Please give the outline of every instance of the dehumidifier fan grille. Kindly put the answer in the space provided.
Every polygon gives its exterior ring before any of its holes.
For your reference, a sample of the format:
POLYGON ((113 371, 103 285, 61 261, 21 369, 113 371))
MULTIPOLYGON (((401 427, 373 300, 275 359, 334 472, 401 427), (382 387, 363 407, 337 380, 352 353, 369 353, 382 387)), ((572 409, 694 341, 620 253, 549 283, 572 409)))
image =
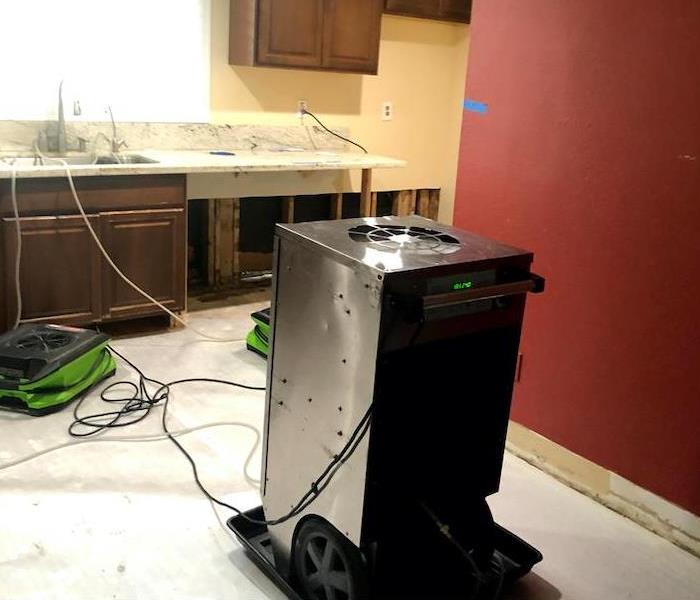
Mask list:
POLYGON ((458 239, 441 231, 415 226, 387 225, 361 225, 348 229, 349 236, 356 242, 372 244, 386 250, 402 250, 422 254, 450 254, 459 250, 460 244, 458 239))

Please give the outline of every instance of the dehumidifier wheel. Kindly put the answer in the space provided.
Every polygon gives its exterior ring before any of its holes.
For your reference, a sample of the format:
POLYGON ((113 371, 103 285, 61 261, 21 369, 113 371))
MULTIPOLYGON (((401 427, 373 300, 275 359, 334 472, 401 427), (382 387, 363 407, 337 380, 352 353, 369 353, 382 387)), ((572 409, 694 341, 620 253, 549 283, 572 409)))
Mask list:
POLYGON ((333 527, 321 520, 311 519, 303 524, 298 532, 293 560, 298 583, 309 600, 365 600, 369 597, 367 570, 359 549, 333 527))

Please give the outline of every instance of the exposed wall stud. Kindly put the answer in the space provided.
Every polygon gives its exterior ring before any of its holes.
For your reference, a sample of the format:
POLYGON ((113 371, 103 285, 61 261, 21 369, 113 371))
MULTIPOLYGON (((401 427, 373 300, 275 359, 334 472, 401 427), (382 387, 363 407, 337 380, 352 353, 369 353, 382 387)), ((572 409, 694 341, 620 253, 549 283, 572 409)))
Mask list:
POLYGON ((363 217, 367 217, 371 216, 372 200, 372 194, 371 190, 372 184, 372 169, 364 169, 362 172, 362 186, 360 208, 360 215, 363 217))

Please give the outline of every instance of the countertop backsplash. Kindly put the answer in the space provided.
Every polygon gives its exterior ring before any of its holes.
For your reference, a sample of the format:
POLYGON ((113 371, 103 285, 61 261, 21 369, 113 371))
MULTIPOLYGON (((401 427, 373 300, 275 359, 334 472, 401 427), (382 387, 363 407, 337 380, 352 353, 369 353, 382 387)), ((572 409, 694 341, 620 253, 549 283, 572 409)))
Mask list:
MULTIPOLYGON (((220 125, 196 123, 145 123, 123 122, 117 124, 117 136, 128 143, 126 151, 150 149, 155 150, 207 150, 286 151, 294 150, 343 152, 357 150, 352 146, 329 134, 316 125, 278 126, 254 125, 220 125)), ((33 143, 40 131, 56 129, 56 121, 0 121, 0 154, 18 154, 31 153, 33 143)), ((88 151, 99 132, 111 139, 113 134, 111 122, 66 122, 66 124, 68 148, 73 152, 79 149, 79 137, 88 141, 88 151)), ((109 154, 109 147, 103 138, 97 144, 98 153, 109 154)), ((346 137, 350 134, 346 128, 337 128, 337 132, 346 137)))

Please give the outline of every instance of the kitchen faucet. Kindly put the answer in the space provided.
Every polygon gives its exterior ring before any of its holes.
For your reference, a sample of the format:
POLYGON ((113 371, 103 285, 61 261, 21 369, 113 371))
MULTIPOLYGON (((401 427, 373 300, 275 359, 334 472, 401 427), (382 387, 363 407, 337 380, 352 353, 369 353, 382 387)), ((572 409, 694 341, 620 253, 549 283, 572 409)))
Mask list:
POLYGON ((58 112, 57 147, 58 154, 65 154, 67 149, 66 136, 66 129, 64 111, 62 93, 63 80, 59 85, 58 112))
POLYGON ((65 155, 67 151, 67 144, 66 129, 62 93, 63 81, 59 83, 58 96, 58 117, 55 134, 48 125, 45 130, 40 131, 35 142, 37 149, 41 152, 47 152, 49 151, 56 152, 61 155, 65 155))
POLYGON ((110 117, 112 126, 112 131, 113 133, 111 141, 110 139, 112 153, 118 153, 121 147, 128 147, 126 141, 117 137, 117 130, 112 110, 111 105, 107 106, 110 117))
MULTIPOLYGON (((59 155, 65 155, 68 149, 67 144, 66 123, 65 119, 62 93, 63 81, 59 82, 58 97, 58 117, 56 125, 55 133, 50 125, 44 130, 40 131, 35 142, 35 148, 40 154, 48 151, 55 152, 59 155)), ((81 148, 83 144, 79 137, 81 148)), ((35 156, 35 160, 39 160, 38 156, 35 156)))

